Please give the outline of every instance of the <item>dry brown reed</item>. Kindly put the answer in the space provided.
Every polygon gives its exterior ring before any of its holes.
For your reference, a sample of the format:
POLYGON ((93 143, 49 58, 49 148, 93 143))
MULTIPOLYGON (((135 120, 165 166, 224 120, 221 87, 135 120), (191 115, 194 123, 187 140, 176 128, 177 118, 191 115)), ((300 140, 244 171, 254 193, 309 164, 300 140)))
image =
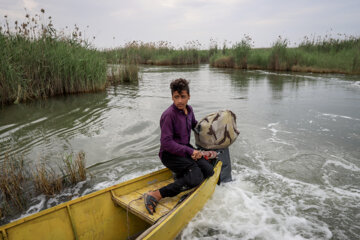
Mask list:
POLYGON ((77 157, 75 161, 76 166, 79 179, 78 177, 78 179, 82 181, 86 180, 86 175, 85 158, 85 153, 82 151, 77 154, 77 157))
POLYGON ((63 186, 63 180, 62 176, 61 176, 54 171, 54 169, 48 166, 43 162, 41 162, 36 165, 34 170, 32 174, 35 187, 36 190, 40 193, 42 193, 48 196, 52 196, 57 193, 58 193, 62 190, 63 186))
POLYGON ((65 168, 61 169, 64 174, 64 180, 65 180, 71 184, 75 184, 86 179, 85 157, 85 153, 81 151, 76 155, 76 159, 74 161, 73 158, 73 154, 68 155, 63 159, 64 167, 65 168))
POLYGON ((48 196, 52 196, 62 191, 65 186, 70 186, 82 181, 86 180, 85 156, 84 152, 80 151, 76 156, 75 160, 73 160, 73 154, 69 154, 65 156, 63 160, 63 164, 58 166, 60 171, 56 172, 50 165, 44 162, 39 163, 36 165, 32 174, 33 181, 37 192, 42 193, 48 196))
POLYGON ((60 171, 56 171, 48 163, 44 161, 32 166, 25 166, 23 158, 16 155, 10 156, 6 153, 4 159, 2 159, 0 167, 0 198, 1 202, 0 207, 0 219, 3 215, 8 216, 19 213, 19 212, 27 208, 27 203, 33 195, 31 189, 34 187, 37 193, 45 194, 47 196, 52 196, 62 191, 64 187, 71 186, 81 181, 86 180, 85 153, 81 151, 73 159, 73 154, 66 155, 61 166, 58 167, 60 171))
POLYGON ((25 206, 24 190, 23 186, 28 176, 28 173, 24 167, 23 157, 14 156, 10 156, 6 153, 2 163, 1 169, 0 180, 0 189, 4 203, 12 203, 18 208, 23 210, 25 206))

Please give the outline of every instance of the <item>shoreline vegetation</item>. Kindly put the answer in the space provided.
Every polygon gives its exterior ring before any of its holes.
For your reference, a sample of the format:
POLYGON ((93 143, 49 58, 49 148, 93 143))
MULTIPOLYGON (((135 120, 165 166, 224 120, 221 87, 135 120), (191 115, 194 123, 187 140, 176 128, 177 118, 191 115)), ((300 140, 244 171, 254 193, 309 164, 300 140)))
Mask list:
POLYGON ((186 46, 176 49, 169 42, 147 43, 136 41, 131 42, 120 48, 107 50, 103 51, 108 63, 119 63, 131 57, 131 61, 138 64, 157 65, 183 65, 209 63, 212 67, 254 70, 288 71, 297 72, 330 73, 355 74, 360 74, 360 37, 348 36, 339 34, 337 39, 330 36, 311 38, 305 37, 301 43, 296 47, 289 47, 290 41, 279 36, 270 48, 252 48, 252 39, 245 35, 241 41, 229 46, 224 42, 222 48, 215 40, 210 40, 210 46, 208 50, 203 50, 201 44, 197 41, 188 42, 186 46))
POLYGON ((28 14, 26 14, 24 23, 15 22, 12 29, 6 15, 5 22, 0 30, 0 69, 1 101, 2 105, 6 104, 23 102, 28 100, 48 97, 72 93, 92 92, 105 89, 106 80, 106 63, 97 50, 91 48, 87 41, 82 38, 82 33, 76 25, 73 31, 67 34, 63 31, 58 31, 54 28, 51 17, 45 17, 45 11, 41 8, 41 14, 37 14, 33 17, 28 14))
POLYGON ((58 31, 54 27, 51 16, 45 17, 45 10, 41 8, 41 12, 33 17, 26 13, 24 22, 18 22, 10 23, 6 15, 0 26, 0 96, 1 106, 60 95, 101 91, 111 84, 128 83, 138 83, 139 75, 139 64, 156 65, 183 65, 209 63, 212 67, 227 68, 302 72, 360 74, 360 37, 349 36, 338 34, 337 39, 330 36, 306 38, 296 47, 289 47, 289 40, 279 37, 270 48, 252 48, 252 38, 245 35, 241 41, 228 46, 226 41, 221 45, 210 38, 210 48, 206 49, 197 41, 187 42, 184 47, 176 48, 169 42, 164 41, 147 43, 139 41, 128 42, 122 47, 99 50, 91 46, 90 41, 85 38, 85 31, 81 31, 76 24, 73 30, 67 29, 58 31))
POLYGON ((222 51, 216 51, 217 49, 215 45, 215 54, 210 59, 210 64, 215 67, 223 67, 243 69, 255 69, 279 71, 307 72, 320 73, 333 73, 356 74, 360 74, 360 37, 347 36, 338 34, 341 39, 328 36, 309 39, 307 36, 297 47, 288 48, 289 41, 279 36, 277 40, 273 43, 271 48, 251 48, 251 37, 245 36, 240 42, 235 44, 230 48, 223 47, 222 51))
POLYGON ((102 52, 92 47, 88 39, 84 38, 85 34, 76 24, 72 30, 68 29, 59 31, 54 28, 51 16, 45 17, 45 10, 41 8, 41 13, 34 16, 26 14, 24 22, 21 23, 17 21, 10 23, 6 14, 0 26, 0 101, 2 106, 11 104, 15 104, 35 99, 45 99, 51 96, 79 93, 102 91, 110 84, 129 81, 129 71, 137 71, 130 74, 131 81, 137 81, 138 75, 137 76, 138 68, 133 68, 131 63, 123 62, 125 70, 110 78, 107 73, 107 65, 106 60, 102 52))

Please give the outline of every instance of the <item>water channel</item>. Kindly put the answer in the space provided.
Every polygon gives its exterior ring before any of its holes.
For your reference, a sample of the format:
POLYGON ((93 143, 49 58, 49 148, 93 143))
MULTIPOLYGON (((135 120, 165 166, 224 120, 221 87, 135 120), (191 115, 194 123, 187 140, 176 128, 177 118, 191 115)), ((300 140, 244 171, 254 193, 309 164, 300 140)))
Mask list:
POLYGON ((212 198, 177 238, 182 239, 360 239, 360 76, 325 74, 281 73, 262 71, 248 71, 212 68, 207 65, 196 66, 168 67, 142 66, 140 84, 111 86, 105 92, 58 97, 24 104, 8 106, 0 110, 0 154, 23 154, 27 163, 43 160, 55 164, 61 160, 65 153, 83 151, 86 155, 86 164, 91 177, 74 188, 65 190, 58 195, 49 199, 42 195, 34 196, 24 216, 55 205, 63 201, 89 193, 164 167, 157 156, 160 143, 159 119, 161 114, 171 103, 169 84, 171 80, 181 77, 190 80, 191 94, 190 102, 198 120, 208 114, 221 109, 231 109, 237 116, 237 124, 241 134, 235 143, 230 147, 233 181, 217 187, 212 198))

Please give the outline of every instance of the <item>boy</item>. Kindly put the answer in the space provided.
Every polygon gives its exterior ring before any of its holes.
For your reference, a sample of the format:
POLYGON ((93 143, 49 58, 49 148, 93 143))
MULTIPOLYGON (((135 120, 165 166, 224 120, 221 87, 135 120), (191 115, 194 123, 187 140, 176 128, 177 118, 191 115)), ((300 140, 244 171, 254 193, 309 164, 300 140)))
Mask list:
POLYGON ((191 129, 194 129, 197 123, 191 106, 187 104, 190 98, 189 82, 182 78, 172 81, 170 85, 173 103, 162 115, 160 120, 161 136, 161 144, 159 156, 164 165, 176 174, 176 178, 174 182, 157 190, 144 194, 144 198, 145 206, 150 215, 154 213, 157 204, 160 199, 166 197, 172 197, 189 188, 195 187, 200 184, 202 180, 214 174, 213 167, 204 157, 211 159, 216 157, 216 152, 212 151, 199 151, 194 149, 190 143, 191 129))

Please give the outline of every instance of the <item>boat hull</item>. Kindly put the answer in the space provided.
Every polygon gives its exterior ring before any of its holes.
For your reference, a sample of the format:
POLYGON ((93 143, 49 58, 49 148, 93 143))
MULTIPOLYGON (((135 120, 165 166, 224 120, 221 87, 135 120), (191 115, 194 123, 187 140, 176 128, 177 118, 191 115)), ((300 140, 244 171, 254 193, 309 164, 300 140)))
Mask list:
POLYGON ((27 239, 126 239, 131 236, 137 236, 142 233, 141 238, 146 239, 173 239, 191 219, 204 205, 213 192, 218 179, 221 167, 220 161, 215 168, 215 175, 206 180, 190 195, 186 199, 153 225, 137 215, 130 212, 127 208, 121 207, 114 203, 113 196, 121 196, 142 188, 148 188, 155 184, 172 178, 172 174, 168 169, 164 169, 127 181, 56 206, 0 227, 0 240, 27 239))

